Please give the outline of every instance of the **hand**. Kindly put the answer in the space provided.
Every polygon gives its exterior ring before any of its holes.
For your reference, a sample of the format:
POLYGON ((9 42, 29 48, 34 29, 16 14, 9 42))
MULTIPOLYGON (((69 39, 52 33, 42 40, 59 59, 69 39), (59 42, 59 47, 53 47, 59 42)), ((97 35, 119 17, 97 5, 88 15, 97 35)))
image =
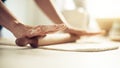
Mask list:
POLYGON ((62 30, 66 29, 66 26, 62 24, 58 24, 60 25, 41 25, 34 27, 33 27, 29 29, 22 35, 25 35, 16 39, 16 44, 19 46, 24 46, 28 44, 32 45, 31 46, 31 47, 36 48, 38 47, 38 39, 40 38, 44 38, 46 35, 47 34, 56 32, 62 30))
POLYGON ((101 31, 96 32, 92 32, 84 30, 82 30, 72 27, 67 27, 65 31, 65 32, 69 33, 73 36, 79 36, 77 37, 88 35, 86 36, 91 36, 101 34, 105 33, 105 32, 101 30, 101 31))

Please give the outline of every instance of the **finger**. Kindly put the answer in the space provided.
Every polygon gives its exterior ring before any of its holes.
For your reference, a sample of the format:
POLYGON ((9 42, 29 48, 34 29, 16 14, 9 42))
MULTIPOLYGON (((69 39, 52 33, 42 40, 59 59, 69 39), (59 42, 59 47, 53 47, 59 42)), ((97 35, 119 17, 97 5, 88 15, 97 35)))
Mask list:
POLYGON ((60 25, 41 25, 33 28, 27 32, 26 36, 30 38, 36 36, 44 36, 49 33, 53 33, 58 31, 63 30, 67 27, 66 26, 62 24, 58 24, 60 25))
POLYGON ((71 34, 80 36, 86 34, 86 31, 85 30, 81 30, 73 28, 68 28, 64 31, 70 33, 71 34))
POLYGON ((96 32, 86 32, 81 35, 84 35, 90 36, 95 35, 104 34, 106 32, 103 30, 96 32))
POLYGON ((80 35, 86 35, 90 36, 93 35, 97 35, 101 33, 99 32, 87 32, 80 35))

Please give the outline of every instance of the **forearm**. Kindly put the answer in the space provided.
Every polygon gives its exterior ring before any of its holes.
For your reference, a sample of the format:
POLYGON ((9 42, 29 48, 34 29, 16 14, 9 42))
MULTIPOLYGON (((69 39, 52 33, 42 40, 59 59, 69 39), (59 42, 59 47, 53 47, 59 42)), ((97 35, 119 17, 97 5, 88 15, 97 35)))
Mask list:
POLYGON ((0 3, 0 25, 4 26, 4 27, 13 32, 15 28, 15 26, 20 24, 18 20, 16 18, 6 7, 2 2, 1 0, 0 3))
POLYGON ((42 10, 54 23, 59 24, 63 23, 67 25, 67 22, 66 21, 60 12, 57 11, 56 7, 52 4, 51 0, 35 0, 36 3, 41 10, 42 8, 42 10))
POLYGON ((17 19, 8 9, 0 0, 0 25, 6 28, 13 33, 16 38, 22 37, 25 31, 27 31, 28 28, 26 28, 28 27, 23 24, 18 20, 17 19))

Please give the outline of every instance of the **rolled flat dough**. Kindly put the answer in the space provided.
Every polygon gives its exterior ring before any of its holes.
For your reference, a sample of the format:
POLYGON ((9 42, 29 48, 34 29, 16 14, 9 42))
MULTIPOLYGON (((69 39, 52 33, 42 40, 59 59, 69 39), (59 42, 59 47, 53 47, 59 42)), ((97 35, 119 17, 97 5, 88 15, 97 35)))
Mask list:
POLYGON ((62 44, 59 44, 48 46, 39 47, 42 49, 54 50, 61 51, 66 51, 79 52, 96 52, 105 51, 118 49, 120 47, 116 44, 112 43, 94 43, 90 44, 84 43, 66 43, 62 44))

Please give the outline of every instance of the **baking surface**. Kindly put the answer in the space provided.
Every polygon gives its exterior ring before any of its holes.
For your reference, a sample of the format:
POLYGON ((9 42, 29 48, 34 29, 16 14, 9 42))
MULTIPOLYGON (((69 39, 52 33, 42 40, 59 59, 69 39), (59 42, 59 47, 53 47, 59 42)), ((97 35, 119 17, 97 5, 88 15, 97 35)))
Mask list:
MULTIPOLYGON (((107 51, 95 52, 82 52, 66 51, 54 50, 42 48, 33 49, 26 47, 22 47, 7 45, 0 45, 0 68, 120 68, 120 49, 111 50, 107 51)), ((54 49, 55 47, 59 48, 59 45, 63 47, 68 47, 69 45, 71 46, 67 49, 71 49, 71 47, 73 48, 70 44, 74 45, 74 43, 66 43, 64 44, 60 44, 56 46, 54 44, 54 49)), ((120 45, 120 43, 116 43, 118 44, 119 47, 120 45)), ((75 46, 74 48, 76 49, 75 46)))

